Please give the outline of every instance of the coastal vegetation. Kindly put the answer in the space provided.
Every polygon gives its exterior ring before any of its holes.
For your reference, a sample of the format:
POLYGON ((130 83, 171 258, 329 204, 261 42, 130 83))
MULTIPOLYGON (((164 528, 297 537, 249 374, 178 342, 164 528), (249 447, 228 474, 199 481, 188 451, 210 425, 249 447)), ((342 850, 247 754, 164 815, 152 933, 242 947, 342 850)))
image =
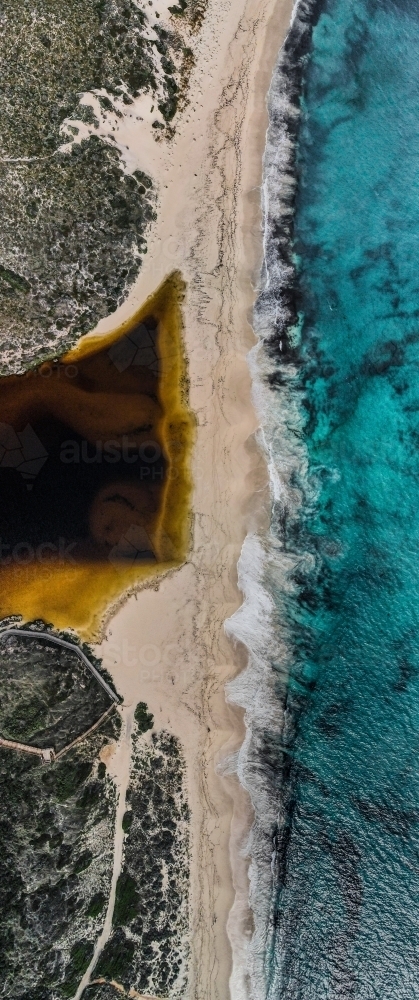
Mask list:
MULTIPOLYGON (((151 179, 141 171, 128 172, 115 138, 113 121, 133 114, 133 103, 139 95, 148 93, 157 115, 153 123, 163 135, 186 96, 192 53, 176 26, 157 22, 148 4, 129 0, 35 0, 16 4, 13 0, 3 0, 0 15, 0 56, 3 68, 0 113, 0 184, 2 192, 2 247, 0 257, 0 332, 2 345, 0 374, 23 371, 43 359, 56 357, 122 302, 138 273, 146 246, 147 227, 154 220, 156 207, 151 179)), ((186 24, 195 27, 199 3, 187 2, 186 24)))
MULTIPOLYGON (((152 732, 151 739, 144 739, 143 719, 152 718, 143 702, 139 704, 135 714, 140 720, 133 737, 133 754, 130 782, 127 795, 127 815, 132 820, 124 825, 125 835, 123 866, 117 884, 112 933, 99 959, 94 977, 121 983, 127 991, 133 987, 137 992, 161 996, 180 997, 184 991, 186 971, 186 937, 188 925, 188 883, 189 813, 186 796, 184 760, 179 740, 167 731, 152 732)), ((104 998, 109 995, 98 986, 92 986, 86 997, 104 998)))
MULTIPOLYGON (((3 997, 18 1000, 59 1000, 73 996, 93 952, 94 943, 100 931, 111 881, 115 814, 115 788, 100 768, 99 752, 111 740, 118 739, 120 718, 114 713, 56 763, 44 764, 29 754, 0 748, 0 903, 2 915, 0 938, 0 965, 3 997)), ((37 745, 63 746, 94 722, 103 709, 106 695, 91 674, 83 670, 79 659, 71 652, 35 638, 41 623, 33 623, 34 640, 13 635, 0 649, 2 697, 0 725, 1 736, 8 726, 15 736, 21 736, 37 745), (31 699, 36 709, 30 711, 31 699)))
MULTIPOLYGON (((0 701, 0 736, 6 739, 43 748, 52 747, 56 753, 62 751, 69 743, 89 730, 112 705, 109 696, 76 653, 44 640, 48 634, 44 629, 40 634, 33 630, 33 639, 13 634, 0 644, 0 684, 2 695, 0 701)), ((65 768, 62 764, 56 773, 60 775, 62 796, 66 787, 65 768)))
POLYGON ((110 983, 102 982, 95 982, 87 987, 84 993, 84 1000, 120 1000, 121 993, 118 987, 110 983))
POLYGON ((144 733, 148 730, 153 728, 153 721, 154 723, 153 715, 148 711, 147 704, 143 702, 139 702, 135 710, 134 716, 138 732, 140 734, 144 733))
MULTIPOLYGON (((0 748, 0 905, 3 911, 0 938, 0 966, 3 997, 15 1000, 62 1000, 73 997, 91 960, 104 919, 110 892, 116 812, 116 790, 99 755, 105 745, 119 736, 120 716, 115 712, 53 764, 43 764, 31 754, 0 748)), ((123 825, 124 837, 123 864, 117 881, 111 934, 93 972, 96 977, 161 995, 179 996, 185 976, 185 940, 188 924, 188 813, 183 757, 179 741, 168 732, 155 732, 147 703, 139 702, 134 714, 133 752, 123 825)), ((71 650, 54 645, 54 637, 65 638, 35 621, 28 627, 33 636, 11 634, 0 646, 1 687, 6 696, 0 710, 0 733, 59 750, 99 719, 110 698, 71 650)), ((106 986, 99 985, 97 997, 107 997, 106 986)), ((1 625, 18 628, 18 623, 7 620, 1 625)), ((101 663, 96 659, 94 666, 102 673, 101 663)))

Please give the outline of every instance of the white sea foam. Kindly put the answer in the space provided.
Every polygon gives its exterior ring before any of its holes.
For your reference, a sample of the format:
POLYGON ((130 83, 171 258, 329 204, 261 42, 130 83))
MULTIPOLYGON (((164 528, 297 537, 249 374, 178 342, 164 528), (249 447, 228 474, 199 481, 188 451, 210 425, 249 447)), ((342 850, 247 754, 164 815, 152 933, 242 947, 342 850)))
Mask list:
POLYGON ((264 259, 259 293, 254 315, 254 328, 259 342, 249 355, 254 404, 261 420, 259 443, 267 463, 270 480, 272 508, 271 526, 266 535, 247 535, 238 564, 238 585, 243 594, 243 605, 224 625, 230 638, 245 645, 248 655, 247 667, 227 688, 227 699, 245 708, 246 736, 237 758, 237 772, 240 782, 248 790, 256 814, 249 841, 250 865, 250 904, 254 919, 254 932, 249 944, 238 950, 242 968, 233 968, 230 985, 232 1000, 264 1000, 268 992, 269 964, 273 931, 271 915, 274 896, 274 835, 283 823, 281 795, 281 743, 284 727, 284 697, 292 656, 284 604, 296 587, 291 576, 297 567, 308 566, 312 556, 290 550, 284 526, 296 521, 302 504, 311 500, 307 475, 307 456, 302 432, 303 418, 298 370, 293 362, 293 349, 299 342, 299 319, 292 313, 290 291, 294 281, 294 266, 291 249, 294 179, 294 154, 298 106, 296 100, 301 59, 301 41, 310 30, 310 0, 301 0, 294 9, 290 35, 274 72, 268 100, 269 121, 264 158, 262 201, 264 224, 264 259))

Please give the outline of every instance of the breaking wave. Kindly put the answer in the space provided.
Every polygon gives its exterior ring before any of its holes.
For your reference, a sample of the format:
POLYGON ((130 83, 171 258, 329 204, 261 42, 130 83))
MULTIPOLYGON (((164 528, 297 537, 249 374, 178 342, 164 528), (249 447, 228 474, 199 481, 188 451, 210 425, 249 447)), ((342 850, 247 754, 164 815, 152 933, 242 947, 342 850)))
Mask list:
POLYGON ((238 568, 244 604, 226 625, 228 635, 248 648, 248 666, 228 688, 228 697, 245 708, 247 735, 238 757, 238 776, 250 794, 256 815, 250 838, 250 899, 255 929, 247 954, 247 994, 254 1000, 355 1000, 415 1000, 419 926, 419 783, 417 777, 419 674, 419 537, 418 366, 419 148, 417 117, 418 6, 408 0, 323 0, 311 3, 298 4, 272 80, 263 185, 264 265, 253 322, 259 343, 250 356, 255 402, 261 421, 260 441, 270 472, 272 513, 269 532, 246 538, 238 568))

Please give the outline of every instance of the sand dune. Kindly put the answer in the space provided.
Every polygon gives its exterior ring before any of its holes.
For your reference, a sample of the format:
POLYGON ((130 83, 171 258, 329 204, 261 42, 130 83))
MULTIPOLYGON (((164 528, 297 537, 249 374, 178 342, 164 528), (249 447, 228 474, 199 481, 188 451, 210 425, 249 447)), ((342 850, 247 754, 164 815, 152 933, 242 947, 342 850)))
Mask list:
POLYGON ((187 759, 192 821, 191 966, 189 996, 205 1000, 228 997, 246 996, 246 944, 252 925, 247 905, 247 864, 245 847, 251 816, 250 804, 234 773, 234 755, 244 736, 242 713, 226 703, 224 686, 244 666, 244 656, 227 642, 222 623, 240 604, 235 567, 246 532, 264 522, 269 506, 268 475, 254 438, 257 421, 251 402, 251 389, 246 354, 254 342, 250 319, 262 251, 260 197, 263 147, 267 122, 265 103, 272 69, 291 16, 290 0, 236 0, 235 4, 211 0, 197 44, 196 65, 191 78, 190 104, 180 115, 177 132, 171 144, 141 144, 141 130, 130 136, 136 160, 153 175, 159 194, 158 219, 150 235, 148 254, 133 293, 116 315, 98 325, 101 334, 131 315, 172 269, 179 269, 187 285, 184 316, 190 380, 190 403, 198 423, 193 465, 193 546, 185 565, 151 587, 129 597, 105 627, 97 647, 127 705, 146 700, 158 726, 165 726, 181 738, 187 759))

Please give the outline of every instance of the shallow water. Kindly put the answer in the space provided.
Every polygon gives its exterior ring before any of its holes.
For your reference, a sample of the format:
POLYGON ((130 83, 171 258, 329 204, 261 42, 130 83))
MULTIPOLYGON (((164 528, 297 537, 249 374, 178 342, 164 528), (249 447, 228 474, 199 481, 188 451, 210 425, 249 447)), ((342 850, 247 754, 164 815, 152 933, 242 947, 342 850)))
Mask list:
MULTIPOLYGON (((259 774, 270 768, 269 789, 278 811, 270 913, 265 900, 264 994, 294 1000, 416 998, 419 951, 419 454, 419 3, 327 0, 312 10, 314 25, 308 59, 291 53, 300 36, 295 31, 277 74, 293 73, 289 94, 303 81, 299 125, 292 105, 284 115, 273 82, 270 146, 267 158, 267 282, 257 310, 259 331, 271 338, 270 388, 259 388, 273 477, 278 483, 264 583, 275 605, 270 617, 277 625, 276 697, 286 706, 282 724, 263 732, 259 721, 259 774), (284 163, 295 167, 297 186, 291 229, 278 235, 278 197, 287 194, 284 163), (298 140, 294 165, 284 135, 291 123, 298 140)), ((261 859, 253 857, 254 899, 263 883, 261 859)))

